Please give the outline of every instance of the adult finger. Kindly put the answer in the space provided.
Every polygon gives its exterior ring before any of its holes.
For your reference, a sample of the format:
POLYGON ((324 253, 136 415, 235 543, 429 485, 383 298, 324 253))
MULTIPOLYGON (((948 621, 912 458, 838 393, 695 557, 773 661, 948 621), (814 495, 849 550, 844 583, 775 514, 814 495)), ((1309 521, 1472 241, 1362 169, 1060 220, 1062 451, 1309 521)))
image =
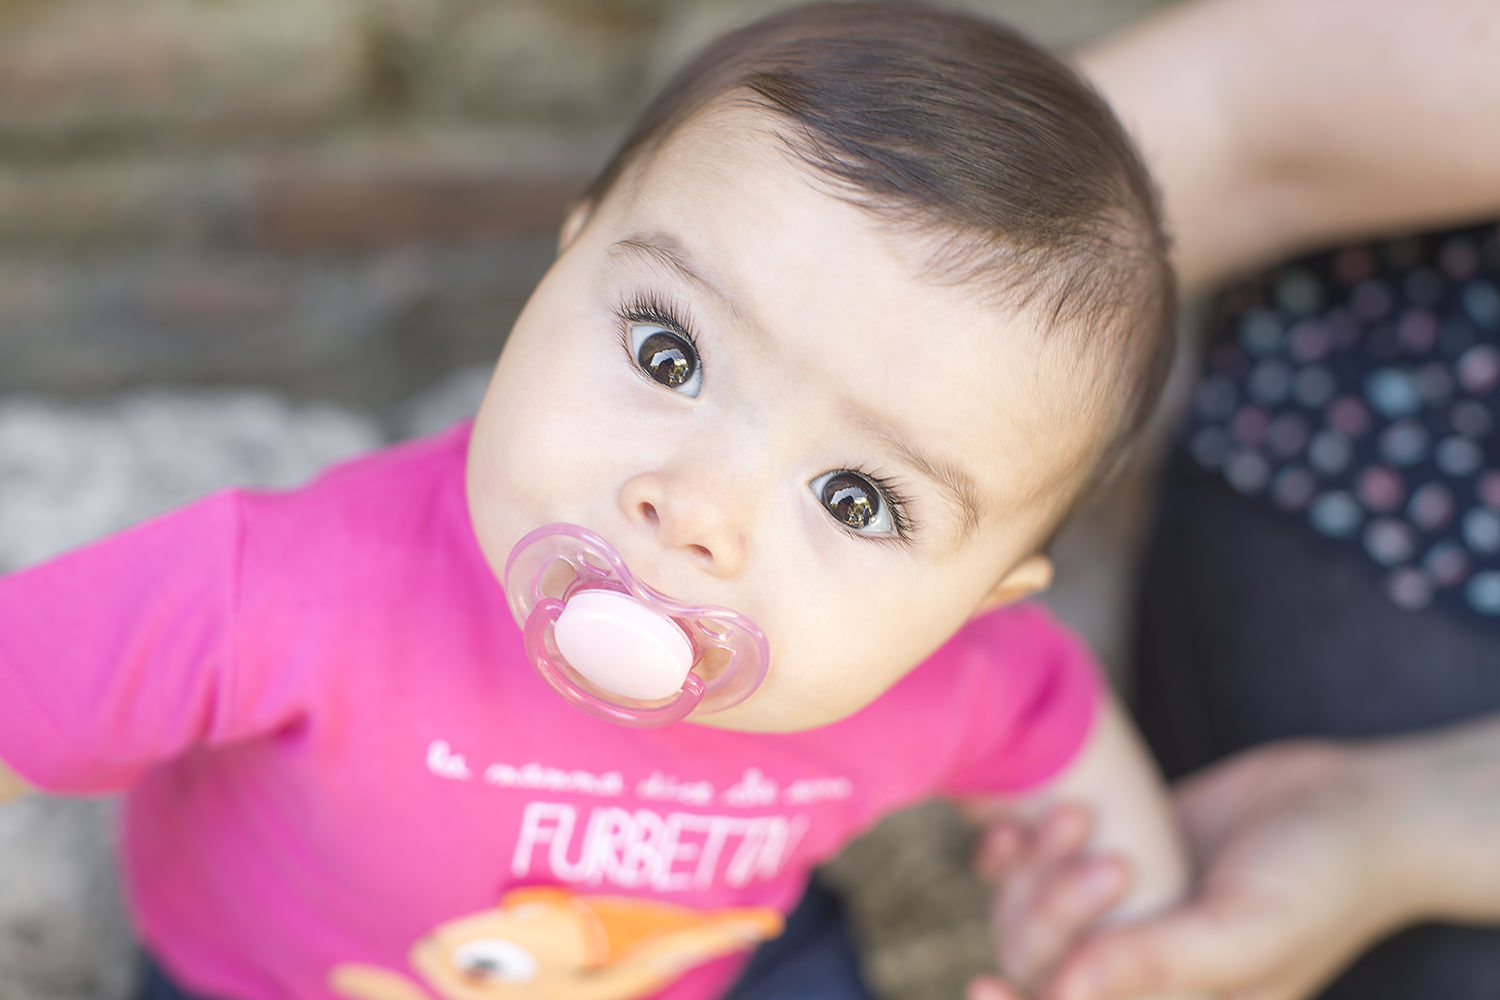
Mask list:
POLYGON ((995 977, 983 976, 970 980, 965 992, 965 1000, 1025 1000, 1022 994, 995 977))
POLYGON ((1206 846, 1219 843, 1241 823, 1243 813, 1259 801, 1255 781, 1260 762, 1252 756, 1244 755, 1211 766, 1178 781, 1173 787, 1173 803, 1175 812, 1191 843, 1206 846))
POLYGON ((1288 987, 1272 987, 1234 994, 1225 1000, 1305 1000, 1309 993, 1288 987))
POLYGON ((1173 784, 1174 808, 1191 841, 1202 847, 1222 842, 1239 828, 1247 814, 1262 810, 1270 800, 1289 801, 1330 781, 1347 763, 1347 752, 1326 740, 1291 740, 1251 749, 1208 767, 1173 784))
POLYGON ((1278 966, 1282 957, 1274 951, 1263 928, 1215 911, 1211 904, 1194 904, 1137 923, 1104 931, 1084 942, 1074 954, 1065 959, 1044 995, 1050 1000, 1124 1000, 1139 996, 1205 993, 1217 996, 1259 985, 1268 970, 1278 966))

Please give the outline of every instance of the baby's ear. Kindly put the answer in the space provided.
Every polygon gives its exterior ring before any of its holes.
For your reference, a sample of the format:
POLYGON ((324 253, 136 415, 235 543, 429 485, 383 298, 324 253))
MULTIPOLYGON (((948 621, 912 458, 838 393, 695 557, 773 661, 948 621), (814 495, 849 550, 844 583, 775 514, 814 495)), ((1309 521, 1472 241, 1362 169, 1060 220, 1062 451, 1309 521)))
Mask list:
POLYGON ((981 601, 974 611, 975 615, 1021 600, 1031 595, 1045 590, 1052 583, 1054 568, 1049 558, 1039 553, 1029 556, 1007 573, 981 601))
POLYGON ((558 251, 559 255, 566 250, 582 230, 590 217, 595 207, 594 199, 584 198, 576 199, 570 206, 559 234, 558 251))

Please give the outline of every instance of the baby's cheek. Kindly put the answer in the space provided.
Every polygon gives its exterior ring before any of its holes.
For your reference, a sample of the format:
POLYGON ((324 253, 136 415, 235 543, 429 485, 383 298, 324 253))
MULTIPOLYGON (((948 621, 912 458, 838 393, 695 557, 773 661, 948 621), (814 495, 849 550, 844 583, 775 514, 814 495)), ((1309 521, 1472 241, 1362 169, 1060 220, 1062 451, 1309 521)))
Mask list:
POLYGON ((900 678, 911 664, 903 645, 883 627, 878 619, 870 619, 861 615, 844 617, 825 622, 815 643, 809 644, 798 658, 800 679, 826 700, 866 702, 900 678))
POLYGON ((529 407, 514 416, 501 430, 501 445, 496 456, 504 474, 519 481, 528 492, 545 494, 586 485, 579 479, 596 465, 594 451, 598 434, 590 435, 590 421, 585 413, 567 411, 549 400, 543 400, 542 405, 529 407))
POLYGON ((871 601, 857 618, 847 621, 848 640, 843 650, 843 658, 862 676, 884 687, 891 687, 951 636, 962 623, 962 617, 939 603, 924 603, 919 595, 906 595, 899 599, 871 601))

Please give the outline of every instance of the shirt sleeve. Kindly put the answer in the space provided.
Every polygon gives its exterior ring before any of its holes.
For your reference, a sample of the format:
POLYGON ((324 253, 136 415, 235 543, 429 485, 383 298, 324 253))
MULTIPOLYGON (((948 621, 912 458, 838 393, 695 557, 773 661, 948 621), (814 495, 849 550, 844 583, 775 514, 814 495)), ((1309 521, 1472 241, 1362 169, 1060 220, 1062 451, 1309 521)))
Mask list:
POLYGON ((198 746, 229 743, 285 722, 286 705, 249 704, 236 693, 236 618, 242 538, 242 506, 239 494, 227 491, 31 569, 0 579, 0 759, 39 789, 67 793, 94 793, 124 788, 151 766, 198 746))
POLYGON ((1107 685, 1088 646, 1051 617, 1041 605, 1030 604, 998 611, 975 621, 965 630, 961 655, 968 659, 964 676, 965 735, 943 782, 943 792, 956 796, 1019 793, 1057 776, 1080 751, 1098 716, 1107 685))

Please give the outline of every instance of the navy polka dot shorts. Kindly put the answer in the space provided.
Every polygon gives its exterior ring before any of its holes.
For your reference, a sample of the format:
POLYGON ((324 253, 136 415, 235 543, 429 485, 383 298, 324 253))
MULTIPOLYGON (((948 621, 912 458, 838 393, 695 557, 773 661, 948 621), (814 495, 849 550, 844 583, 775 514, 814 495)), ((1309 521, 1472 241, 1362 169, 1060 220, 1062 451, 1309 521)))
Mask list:
POLYGON ((1500 623, 1500 224, 1357 246, 1299 261, 1224 293, 1216 305, 1213 342, 1181 441, 1198 464, 1221 475, 1233 489, 1298 520, 1331 543, 1345 547, 1381 574, 1390 600, 1409 611, 1442 604, 1500 623))

